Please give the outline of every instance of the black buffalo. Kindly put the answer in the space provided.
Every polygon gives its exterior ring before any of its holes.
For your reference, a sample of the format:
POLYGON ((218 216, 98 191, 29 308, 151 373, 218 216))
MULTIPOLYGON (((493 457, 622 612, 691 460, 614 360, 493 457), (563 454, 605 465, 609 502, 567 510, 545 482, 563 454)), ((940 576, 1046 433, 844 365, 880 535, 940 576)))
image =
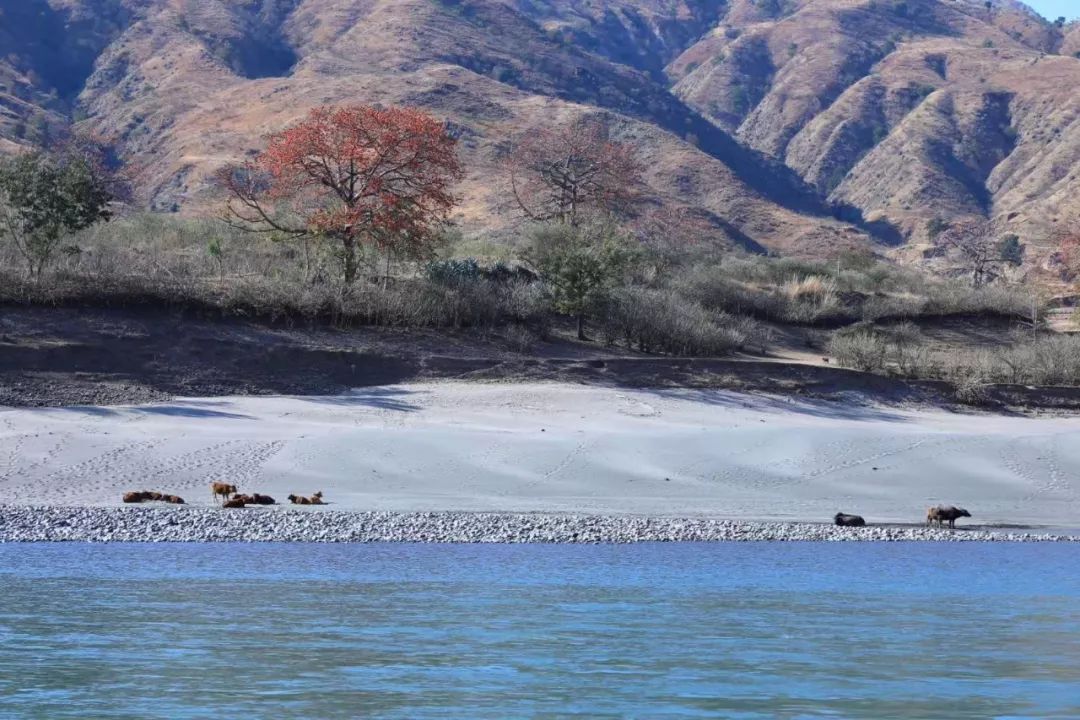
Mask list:
POLYGON ((862 516, 855 515, 838 512, 834 517, 834 523, 836 526, 855 527, 863 527, 867 524, 862 516))

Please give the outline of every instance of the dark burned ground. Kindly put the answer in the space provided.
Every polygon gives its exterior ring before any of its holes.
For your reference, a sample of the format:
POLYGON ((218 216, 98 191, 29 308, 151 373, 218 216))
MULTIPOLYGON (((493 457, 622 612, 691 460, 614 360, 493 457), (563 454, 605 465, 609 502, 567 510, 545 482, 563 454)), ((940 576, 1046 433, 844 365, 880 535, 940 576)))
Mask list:
MULTIPOLYGON (((512 350, 502 338, 450 332, 369 329, 340 331, 323 328, 275 326, 157 311, 0 308, 0 405, 16 407, 126 404, 164 400, 171 397, 272 394, 319 395, 340 393, 358 387, 433 380, 517 381, 545 380, 643 387, 703 387, 806 395, 839 400, 918 405, 949 405, 952 401, 951 389, 939 382, 909 382, 836 368, 752 358, 720 359, 683 359, 632 354, 595 345, 558 340, 539 344, 525 353, 512 350)), ((1000 387, 992 390, 992 399, 999 408, 1037 408, 1080 409, 1080 393, 1072 389, 1035 389, 1000 387)))

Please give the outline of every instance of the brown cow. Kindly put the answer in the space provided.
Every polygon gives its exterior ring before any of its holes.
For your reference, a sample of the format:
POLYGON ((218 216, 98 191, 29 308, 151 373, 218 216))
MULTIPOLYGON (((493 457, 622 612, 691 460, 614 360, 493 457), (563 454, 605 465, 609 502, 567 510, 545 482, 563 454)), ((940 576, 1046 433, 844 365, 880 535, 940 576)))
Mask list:
POLYGON ((251 504, 264 505, 275 505, 276 503, 275 498, 269 496, 256 493, 251 496, 251 504))
POLYGON ((145 492, 133 491, 124 493, 123 498, 123 502, 129 504, 141 503, 146 499, 145 492))
POLYGON ((181 497, 174 495, 167 495, 162 498, 165 503, 174 504, 181 505, 186 503, 181 497))
POLYGON ((244 508, 246 505, 242 496, 238 496, 229 499, 225 501, 222 505, 223 508, 244 508))
POLYGON ((936 506, 928 508, 926 518, 926 523, 929 527, 935 523, 941 525, 940 512, 941 507, 936 506))
POLYGON ((303 505, 307 505, 311 504, 311 500, 307 497, 291 494, 287 497, 292 504, 303 505))
POLYGON ((228 501, 229 497, 238 493, 238 489, 235 485, 218 482, 211 483, 212 493, 212 497, 216 502, 219 497, 224 501, 228 501))

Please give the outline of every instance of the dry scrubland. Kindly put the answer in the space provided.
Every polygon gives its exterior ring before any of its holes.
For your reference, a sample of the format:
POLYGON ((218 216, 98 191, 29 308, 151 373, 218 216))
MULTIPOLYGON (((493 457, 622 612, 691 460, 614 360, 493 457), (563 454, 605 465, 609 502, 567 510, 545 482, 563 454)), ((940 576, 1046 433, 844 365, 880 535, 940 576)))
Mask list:
POLYGON ((0 44, 14 48, 0 64, 6 127, 23 120, 22 134, 5 130, 8 142, 45 142, 56 112, 82 116, 79 127, 115 139, 146 203, 158 209, 221 210, 222 194, 209 183, 214 169, 262 147, 264 134, 293 122, 308 108, 344 100, 394 103, 428 109, 457 140, 464 169, 456 231, 446 233, 436 260, 382 265, 382 256, 364 255, 359 282, 341 283, 341 259, 322 243, 274 241, 234 233, 214 221, 137 214, 72 236, 43 278, 20 278, 16 256, 3 256, 0 301, 13 304, 182 309, 226 317, 336 328, 406 328, 453 332, 528 354, 566 333, 568 307, 551 282, 521 268, 536 229, 522 227, 506 186, 509 143, 541 124, 562 125, 591 114, 647 168, 634 222, 656 219, 658 210, 695 210, 691 242, 663 244, 665 232, 642 233, 643 253, 592 296, 583 312, 592 348, 616 348, 622 353, 685 357, 755 356, 840 366, 898 377, 949 381, 965 401, 981 402, 994 383, 1069 385, 1080 383, 1077 341, 1042 328, 1043 307, 1022 287, 970 287, 963 280, 932 278, 872 258, 872 251, 916 259, 930 228, 974 218, 995 223, 986 238, 1015 229, 1016 251, 1028 251, 1015 275, 1046 273, 1044 245, 1071 219, 1078 175, 1060 170, 1078 140, 1074 93, 1080 61, 1068 55, 1075 29, 1044 22, 1018 4, 965 1, 738 0, 708 9, 696 3, 614 2, 606 12, 565 3, 403 1, 362 3, 346 13, 327 0, 245 3, 96 0, 36 1, 5 12, 0 44), (33 41, 32 26, 79 40, 53 58, 33 41), (940 323, 997 323, 997 337, 958 333, 943 341, 940 323), (787 260, 732 250, 782 250, 787 260))
MULTIPOLYGON (((977 402, 987 383, 1080 385, 1079 341, 1041 328, 1031 332, 1032 298, 1026 288, 993 285, 975 289, 965 281, 936 278, 856 254, 826 264, 763 257, 690 246, 675 254, 647 254, 592 304, 586 325, 591 342, 584 347, 615 349, 623 353, 683 357, 759 356, 820 363, 824 357, 844 367, 900 377, 942 379, 958 384, 965 400, 977 402), (943 321, 954 327, 991 325, 993 332, 940 332, 943 321)), ((0 300, 9 304, 130 309, 172 308, 228 318, 331 328, 381 327, 452 331, 485 343, 493 339, 515 353, 542 353, 547 342, 569 340, 565 319, 555 312, 548 287, 523 267, 513 246, 494 245, 450 233, 438 251, 441 261, 394 263, 387 281, 382 257, 369 255, 360 281, 345 285, 332 247, 314 242, 277 242, 235 231, 216 220, 184 220, 162 215, 140 215, 98 225, 75 237, 42 279, 25 278, 14 255, 3 258, 4 274, 0 300)))

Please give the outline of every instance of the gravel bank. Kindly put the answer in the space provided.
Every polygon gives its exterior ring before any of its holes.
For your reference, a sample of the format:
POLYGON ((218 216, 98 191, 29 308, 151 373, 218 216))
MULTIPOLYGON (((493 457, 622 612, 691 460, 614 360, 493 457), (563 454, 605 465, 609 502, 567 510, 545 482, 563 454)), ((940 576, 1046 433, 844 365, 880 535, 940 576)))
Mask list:
POLYGON ((962 541, 1059 542, 1080 541, 1080 537, 1012 532, 996 532, 897 527, 840 528, 823 524, 744 522, 694 518, 536 514, 352 512, 274 508, 227 510, 196 508, 112 508, 0 506, 0 542, 365 542, 480 543, 609 543, 749 541, 962 541))

